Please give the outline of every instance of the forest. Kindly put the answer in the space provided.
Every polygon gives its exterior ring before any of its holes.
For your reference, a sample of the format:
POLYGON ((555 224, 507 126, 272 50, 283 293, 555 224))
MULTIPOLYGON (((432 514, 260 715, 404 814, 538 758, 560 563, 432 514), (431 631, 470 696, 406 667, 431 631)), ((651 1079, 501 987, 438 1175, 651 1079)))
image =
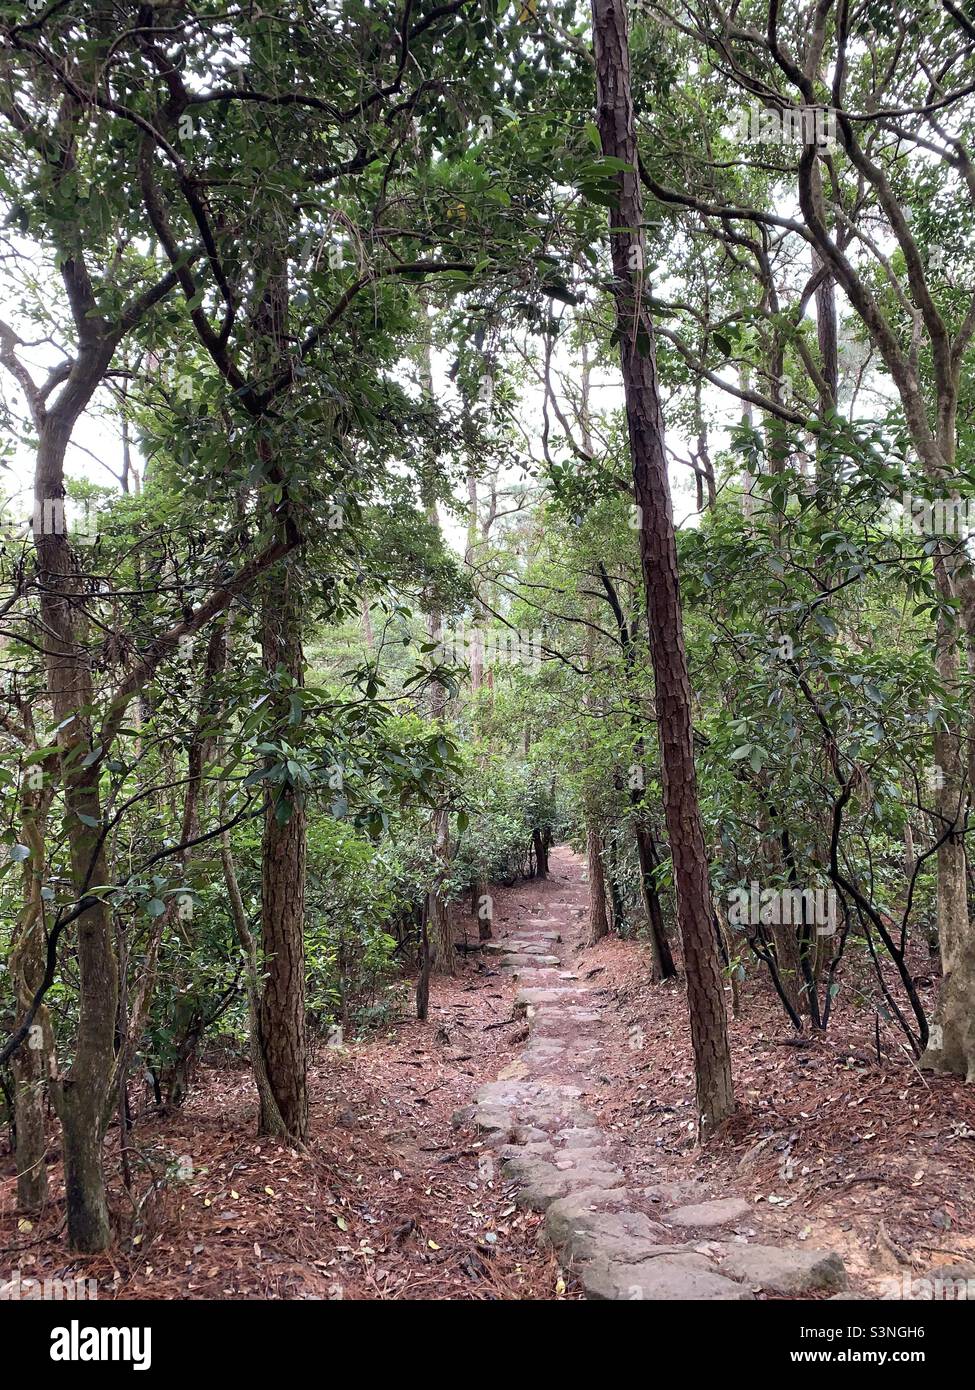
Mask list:
MULTIPOLYGON (((109 1303, 219 1301, 742 1301, 852 1319, 855 1300, 932 1303, 975 1298, 975 856, 968 858, 975 767, 975 3, 946 0, 0 0, 0 1301, 109 1303)), ((53 1344, 52 1359, 100 1359, 82 1330, 53 1344)))

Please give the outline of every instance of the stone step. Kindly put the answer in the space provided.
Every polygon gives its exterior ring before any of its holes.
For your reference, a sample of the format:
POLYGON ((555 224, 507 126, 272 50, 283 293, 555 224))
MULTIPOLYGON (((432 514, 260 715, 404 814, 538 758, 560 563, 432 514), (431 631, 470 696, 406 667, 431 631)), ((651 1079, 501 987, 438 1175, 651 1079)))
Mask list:
POLYGON ((537 969, 546 966, 554 967, 561 964, 559 957, 541 954, 532 954, 512 952, 504 956, 502 960, 502 968, 516 969, 521 968, 537 969))
POLYGON ((509 954, 542 955, 548 954, 550 950, 549 942, 537 942, 520 938, 508 938, 501 941, 490 941, 485 943, 484 950, 489 954, 509 954))
POLYGON ((664 1213, 663 1219, 672 1225, 695 1230, 706 1229, 735 1224, 752 1217, 752 1206, 742 1198, 731 1197, 716 1199, 682 1207, 664 1213))
POLYGON ((514 1010, 517 1014, 529 1008, 535 1008, 543 1004, 556 1004, 564 1003, 569 1000, 578 1000, 581 996, 581 991, 574 989, 559 986, 547 989, 521 988, 516 995, 514 1002, 514 1010))

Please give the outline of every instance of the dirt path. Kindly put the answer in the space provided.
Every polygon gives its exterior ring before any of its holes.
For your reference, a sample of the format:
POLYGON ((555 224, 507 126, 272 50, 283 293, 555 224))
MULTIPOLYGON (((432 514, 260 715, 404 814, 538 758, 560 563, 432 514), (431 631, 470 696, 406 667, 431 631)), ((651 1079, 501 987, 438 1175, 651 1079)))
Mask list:
POLYGON ((714 1196, 699 1182, 660 1183, 635 1189, 627 1184, 615 1136, 601 1126, 587 1101, 596 1086, 608 1020, 606 1003, 575 966, 587 926, 587 890, 578 856, 562 847, 552 855, 553 878, 536 906, 500 926, 488 948, 517 986, 514 1009, 528 1018, 529 1034, 522 1052, 479 1092, 469 1117, 499 1162, 501 1179, 517 1183, 517 1204, 545 1213, 542 1239, 573 1267, 588 1298, 742 1300, 760 1293, 782 1296, 819 1296, 847 1287, 843 1262, 834 1251, 784 1247, 756 1242, 755 1211, 744 1197, 714 1196))

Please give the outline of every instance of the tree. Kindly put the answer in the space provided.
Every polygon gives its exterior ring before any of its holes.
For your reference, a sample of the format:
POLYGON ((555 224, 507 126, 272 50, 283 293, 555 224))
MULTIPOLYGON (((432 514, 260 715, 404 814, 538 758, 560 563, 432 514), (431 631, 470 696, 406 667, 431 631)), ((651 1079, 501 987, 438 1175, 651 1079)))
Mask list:
POLYGON ((624 0, 593 0, 593 29, 596 66, 597 119, 603 154, 617 171, 618 200, 609 214, 616 307, 616 328, 624 383, 653 667, 665 813, 673 858, 681 938, 683 943, 701 1125, 708 1133, 730 1115, 734 1107, 727 1023, 706 854, 696 788, 690 689, 683 637, 676 546, 664 440, 664 426, 657 384, 652 322, 643 299, 646 256, 635 127, 630 81, 627 17, 624 0))

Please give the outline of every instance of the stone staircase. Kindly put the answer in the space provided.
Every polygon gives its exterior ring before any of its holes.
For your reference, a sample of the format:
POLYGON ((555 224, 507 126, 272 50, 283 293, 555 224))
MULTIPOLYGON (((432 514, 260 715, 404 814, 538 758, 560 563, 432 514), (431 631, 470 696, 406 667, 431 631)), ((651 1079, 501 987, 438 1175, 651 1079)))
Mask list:
POLYGON ((548 906, 553 916, 527 916, 500 940, 487 942, 486 949, 519 985, 514 1010, 527 1017, 530 1034, 520 1056, 477 1094, 476 1104, 454 1118, 456 1124, 473 1123, 485 1136, 485 1147, 497 1155, 504 1180, 517 1184, 516 1202, 545 1214, 540 1239, 574 1269, 588 1298, 606 1300, 748 1300, 761 1293, 799 1297, 826 1292, 843 1298, 848 1278, 841 1258, 834 1251, 755 1244, 737 1229, 754 1221, 754 1208, 741 1197, 709 1197, 698 1182, 668 1184, 632 1190, 614 1156, 613 1142, 584 1104, 592 1070, 599 1061, 604 1017, 599 1000, 565 963, 579 933, 578 904, 558 900, 548 906))

